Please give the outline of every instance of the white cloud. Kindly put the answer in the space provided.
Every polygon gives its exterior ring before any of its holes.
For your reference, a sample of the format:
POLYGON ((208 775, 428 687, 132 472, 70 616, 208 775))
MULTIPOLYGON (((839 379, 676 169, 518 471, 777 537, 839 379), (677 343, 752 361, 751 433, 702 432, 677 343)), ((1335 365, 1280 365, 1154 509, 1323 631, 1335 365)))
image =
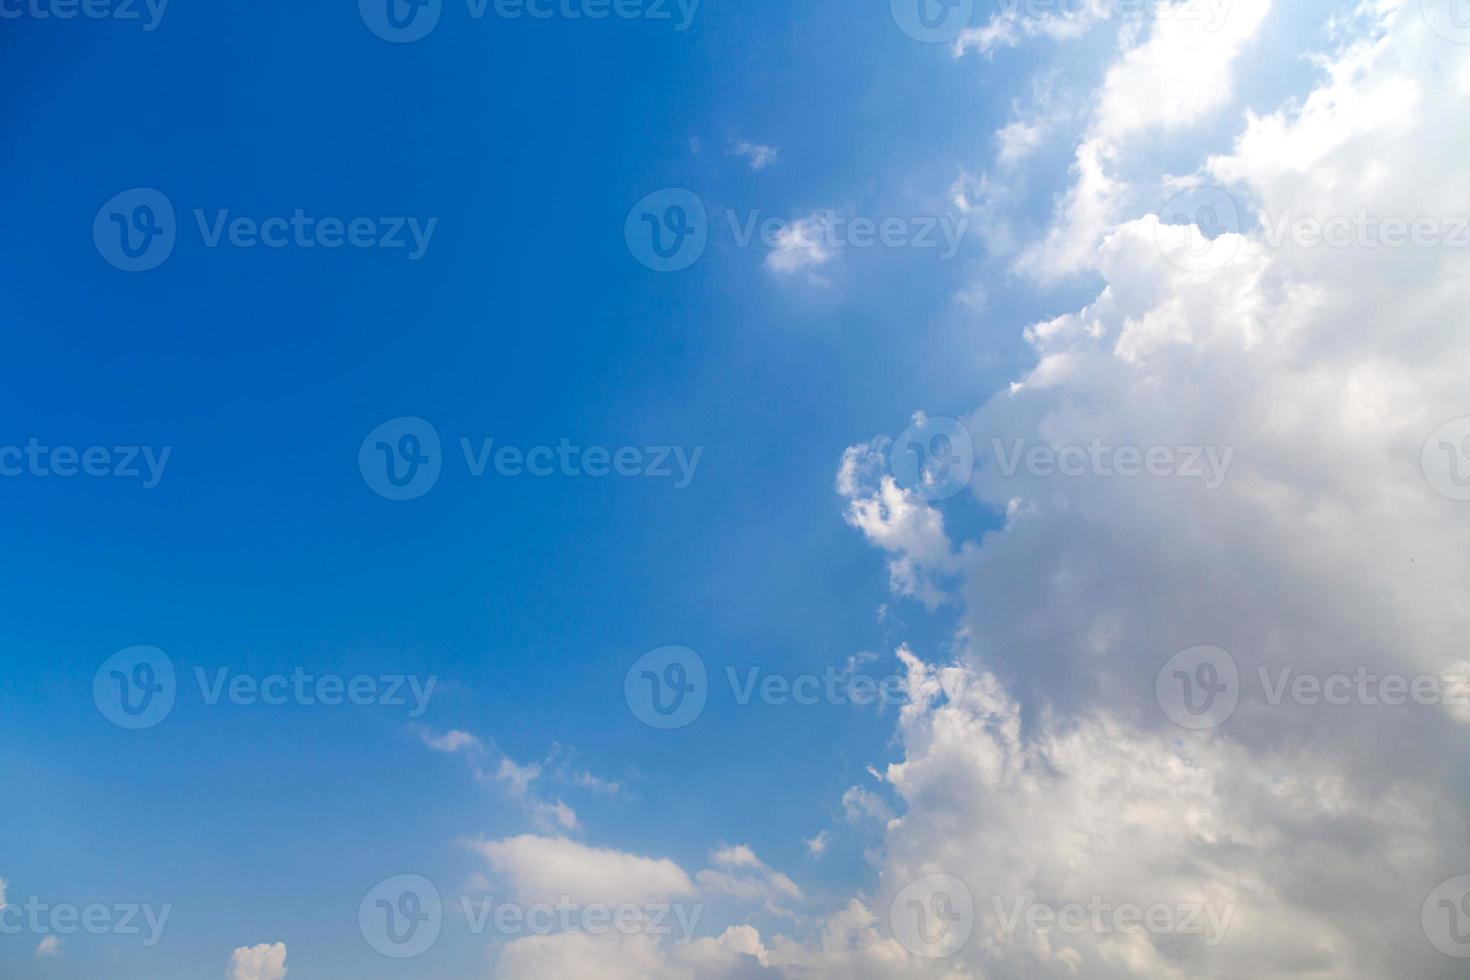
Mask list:
POLYGON ((63 953, 63 941, 55 935, 48 935, 41 940, 35 952, 35 956, 39 958, 60 958, 63 953))
POLYGON ((1014 166, 1028 157, 1040 146, 1042 135, 1041 126, 1034 122, 1018 120, 1010 123, 996 133, 1000 148, 996 158, 1002 166, 1014 166))
MULTIPOLYGON (((947 669, 971 673, 959 699, 925 698, 904 712, 901 727, 906 756, 885 774, 908 805, 888 836, 878 908, 885 908, 906 883, 939 870, 967 881, 975 899, 977 940, 958 959, 978 976, 1068 977, 1388 975, 1372 946, 1389 937, 1382 915, 1402 900, 1416 913, 1415 887, 1391 883, 1385 869, 1364 861, 1353 838, 1365 834, 1407 874, 1434 874, 1435 822, 1409 798, 1356 800, 1344 782, 1345 768, 1322 753, 1291 759, 1253 759, 1247 748, 1212 738, 1182 745, 1175 731, 1150 731, 1103 709, 1065 722, 1048 719, 1035 734, 1024 735, 1020 707, 992 677, 963 666, 947 669), (1039 935, 1008 928, 1001 910, 1023 897, 1052 906, 1087 902, 1093 895, 1111 903, 1201 905, 1201 935, 1130 935, 1088 932, 1039 935), (1352 895, 1349 909, 1336 899, 1352 895)), ((916 689, 934 689, 939 671, 909 657, 916 689)))
POLYGON ((762 868, 763 864, 748 845, 738 845, 718 850, 711 855, 712 863, 729 868, 762 868))
POLYGON ((701 938, 682 946, 659 942, 647 936, 592 935, 575 933, 520 939, 507 946, 497 965, 496 976, 502 980, 541 980, 552 977, 574 977, 585 980, 744 980, 779 975, 766 969, 768 954, 756 930, 748 926, 731 927, 717 939, 701 938))
POLYGON ((1214 30, 1208 20, 1173 17, 1157 18, 1146 41, 1126 51, 1120 60, 1108 70, 1099 98, 1093 127, 1095 136, 1113 145, 1144 130, 1181 128, 1196 122, 1230 104, 1234 91, 1234 65, 1242 50, 1257 37, 1274 0, 1231 0, 1228 13, 1214 30))
POLYGON ((572 768, 570 764, 577 753, 559 744, 554 744, 544 762, 522 765, 502 754, 494 769, 483 769, 478 761, 485 746, 474 736, 461 732, 451 732, 441 738, 424 732, 421 737, 433 748, 451 752, 471 747, 477 755, 470 761, 478 780, 499 785, 508 797, 530 814, 539 830, 550 834, 577 829, 581 824, 574 808, 560 798, 548 798, 537 790, 538 785, 554 782, 600 796, 616 796, 622 789, 618 782, 602 779, 587 771, 572 768))
POLYGON ((809 853, 814 857, 820 857, 824 855, 830 844, 830 833, 824 830, 818 833, 815 837, 808 839, 803 839, 803 843, 807 848, 809 853))
POLYGON ((474 842, 471 847, 488 861, 494 870, 509 879, 519 897, 529 900, 556 900, 565 896, 578 903, 601 903, 611 905, 661 903, 694 893, 694 885, 687 873, 671 860, 649 858, 614 850, 595 848, 565 838, 526 835, 500 840, 474 842))
POLYGON ((422 730, 419 735, 427 746, 437 751, 452 754, 463 750, 483 748, 478 738, 470 733, 459 730, 452 730, 441 735, 436 735, 427 730, 422 730))
MULTIPOLYGON (((958 550, 967 655, 943 671, 905 654, 914 691, 935 691, 947 676, 956 697, 924 696, 901 712, 902 760, 883 773, 902 802, 879 859, 882 885, 870 906, 880 912, 908 880, 941 870, 970 882, 981 914, 974 940, 949 966, 973 976, 1136 978, 1200 976, 1452 977, 1454 965, 1427 942, 1418 919, 1425 895, 1470 864, 1464 789, 1449 775, 1470 760, 1456 711, 1362 706, 1325 709, 1265 702, 1258 671, 1445 673, 1461 664, 1469 608, 1458 592, 1470 569, 1470 522, 1427 484, 1418 464, 1421 444, 1441 421, 1470 413, 1463 380, 1470 356, 1463 311, 1470 305, 1464 250, 1269 247, 1259 231, 1239 236, 1233 261, 1216 271, 1188 272, 1152 215, 1121 221, 1100 207, 1091 262, 1107 285, 1088 307, 1031 328, 1037 366, 969 420, 983 451, 991 438, 1060 447, 1099 438, 1113 445, 1236 447, 1236 468, 1217 491, 1180 480, 1004 475, 990 458, 977 468, 976 496, 1008 521, 979 548, 958 550), (1226 941, 1210 947, 1201 937, 1007 933, 989 901, 997 894, 1050 901, 1201 903, 1230 918, 1226 941), (1213 733, 1184 733, 1153 703, 1154 676, 1173 653, 1208 642, 1231 650, 1247 686, 1233 719, 1213 733)), ((1462 148, 1470 143, 1470 99, 1432 81, 1459 77, 1470 50, 1438 41, 1423 28, 1417 4, 1382 4, 1394 31, 1345 51, 1310 99, 1249 122, 1233 153, 1209 162, 1208 172, 1269 213, 1293 206, 1311 214, 1441 215, 1470 199, 1462 148)), ((1178 40, 1111 74, 1093 136, 1099 186, 1112 186, 1103 149, 1145 126, 1186 124, 1219 104, 1165 96, 1158 117, 1132 118, 1184 57, 1206 57, 1205 72, 1222 79, 1225 63, 1178 40)), ((933 522, 853 521, 879 547, 938 540, 933 522)), ((772 963, 830 963, 810 948, 771 941, 772 963)))
POLYGON ((860 787, 854 786, 843 792, 842 803, 847 818, 850 822, 857 823, 867 820, 885 823, 894 818, 893 809, 885 800, 873 793, 860 787))
POLYGON ((761 171, 777 160, 780 151, 776 148, 766 145, 752 143, 748 141, 742 140, 733 145, 731 152, 746 159, 752 171, 761 171))
POLYGON ((783 276, 807 271, 809 280, 815 284, 825 284, 825 280, 811 274, 811 270, 827 264, 835 257, 835 249, 829 242, 832 219, 831 212, 817 212, 789 223, 775 233, 775 243, 765 259, 766 268, 783 276))
POLYGON ((542 771, 539 765, 533 764, 522 766, 516 763, 508 757, 504 757, 494 776, 495 780, 505 786, 508 793, 516 798, 523 798, 528 795, 531 786, 540 776, 542 771))
POLYGON ((538 802, 534 805, 533 811, 542 822, 544 826, 553 826, 564 831, 574 830, 580 825, 575 811, 561 800, 547 803, 538 802))
MULTIPOLYGON (((882 442, 849 449, 837 477, 850 524, 901 567, 894 589, 959 603, 955 663, 931 664, 900 647, 912 700, 898 712, 897 760, 880 771, 889 800, 856 786, 842 797, 845 811, 879 824, 874 887, 819 919, 794 919, 789 935, 761 936, 749 925, 696 945, 708 967, 648 939, 545 938, 512 943, 502 960, 503 976, 672 977, 728 975, 898 980, 906 977, 1134 980, 1195 977, 1451 978, 1464 972, 1426 940, 1420 906, 1437 884, 1470 868, 1465 714, 1433 707, 1271 705, 1258 671, 1439 673, 1462 668, 1469 616, 1470 528, 1463 505, 1438 495, 1419 469, 1424 439, 1447 419, 1470 415, 1469 250, 1273 247, 1259 230, 1236 235, 1234 260, 1215 270, 1191 271, 1153 213, 1126 219, 1113 207, 1139 191, 1109 169, 1117 146, 1149 128, 1182 128, 1227 105, 1215 94, 1155 92, 1155 88, 1213 79, 1228 94, 1234 61, 1267 5, 1241 2, 1231 37, 1207 42, 1161 26, 1108 76, 1080 152, 1096 181, 1058 216, 1058 243, 1085 230, 1082 260, 1105 284, 1088 305, 1029 328, 1035 366, 967 420, 981 452, 1019 437, 1036 445, 1211 446, 1238 451, 1228 480, 1213 490, 1179 479, 1005 474, 988 458, 976 469, 974 500, 1005 522, 976 545, 954 544, 936 507, 901 491, 884 472, 882 442), (1155 702, 1155 676, 1174 653, 1203 643, 1228 648, 1244 683, 1234 717, 1212 732, 1178 729, 1155 702), (949 961, 921 961, 894 938, 887 911, 909 882, 941 872, 968 882, 978 912, 974 937, 949 961), (1001 911, 1020 898, 1038 902, 1200 906, 1201 935, 1012 929, 1001 911)), ((1418 3, 1381 0, 1363 6, 1369 32, 1328 64, 1319 90, 1275 113, 1249 116, 1233 149, 1184 179, 1217 180, 1264 214, 1295 207, 1313 214, 1447 215, 1469 202, 1470 46, 1449 45, 1426 29, 1418 3)), ((768 869, 747 846, 716 851, 701 887, 765 902, 768 869)), ((522 856, 516 863, 535 870, 610 863, 522 856)))
POLYGON ((231 980, 282 980, 286 975, 287 947, 282 943, 237 948, 233 953, 231 980))
POLYGON ((1085 35, 1099 22, 1109 17, 1117 5, 1116 0, 1082 0, 1046 6, 1021 0, 1001 0, 999 9, 984 26, 965 29, 955 41, 954 52, 957 57, 974 50, 988 57, 1000 48, 1015 47, 1027 38, 1044 37, 1058 41, 1072 40, 1085 35))
POLYGON ((1219 28, 1203 18, 1161 17, 1155 19, 1145 40, 1127 47, 1108 71, 1095 101, 1091 122, 1077 149, 1072 187, 1060 205, 1056 222, 1042 241, 1031 247, 1016 261, 1018 270, 1041 281, 1050 282, 1095 265, 1096 246, 1116 222, 1128 188, 1114 172, 1123 148, 1146 132, 1180 131, 1224 109, 1233 100, 1235 65, 1242 51, 1257 37, 1272 7, 1272 0, 1232 0, 1219 28))
POLYGON ((880 918, 861 899, 851 899, 846 906, 821 921, 816 937, 802 941, 779 935, 769 940, 767 960, 782 978, 821 978, 827 980, 898 980, 905 978, 943 977, 947 980, 970 980, 971 975, 955 964, 938 961, 922 961, 912 955, 885 930, 880 918))
POLYGON ((594 793, 611 796, 616 795, 621 791, 621 785, 618 781, 605 780, 584 771, 579 771, 572 776, 571 780, 576 786, 594 793))
POLYGON ((945 531, 943 513, 915 494, 901 487, 886 471, 889 442, 881 440, 851 448, 845 452, 837 479, 837 490, 850 501, 844 516, 848 524, 861 531, 869 540, 892 555, 889 566, 891 588, 895 594, 915 598, 933 610, 949 597, 944 587, 944 577, 958 569, 959 560, 945 531))
POLYGON ((508 757, 503 757, 491 778, 503 787, 508 796, 520 803, 533 817, 539 829, 549 832, 561 832, 577 829, 579 823, 575 810, 560 799, 548 800, 533 792, 533 785, 543 777, 543 768, 540 764, 519 765, 508 757))
POLYGON ((799 887, 787 876, 770 868, 746 844, 714 851, 710 861, 720 870, 708 869, 699 872, 697 879, 702 892, 728 895, 749 904, 762 906, 774 914, 789 915, 788 903, 803 901, 804 897, 799 887))
POLYGON ((956 292, 954 298, 957 303, 971 310, 981 310, 988 304, 989 294, 983 283, 979 282, 973 282, 963 287, 956 292))
MULTIPOLYGON (((1013 197, 1017 196, 1010 180, 1003 180, 991 174, 971 174, 966 172, 961 174, 949 188, 949 203, 954 210, 970 220, 991 256, 1004 256, 1012 254, 1019 246, 1017 233, 1007 212, 1007 207, 1013 197)), ((983 300, 983 287, 970 286, 974 300, 983 300)))

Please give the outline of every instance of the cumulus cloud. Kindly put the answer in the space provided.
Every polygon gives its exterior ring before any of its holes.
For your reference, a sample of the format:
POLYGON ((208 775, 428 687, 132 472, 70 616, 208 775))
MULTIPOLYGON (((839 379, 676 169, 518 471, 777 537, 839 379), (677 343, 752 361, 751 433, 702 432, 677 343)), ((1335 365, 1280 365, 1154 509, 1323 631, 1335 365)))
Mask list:
MULTIPOLYGON (((1462 154, 1470 141, 1470 49, 1435 36, 1416 3, 1376 0, 1357 9, 1356 38, 1325 60, 1317 89, 1275 112, 1248 116, 1234 145, 1176 184, 1224 183, 1250 219, 1226 234, 1219 264, 1201 268, 1195 237, 1147 212, 1123 216, 1116 205, 1137 195, 1111 168, 1118 148, 1146 131, 1181 131, 1227 106, 1238 54, 1260 31, 1269 3, 1233 4, 1230 24, 1206 39, 1175 23, 1154 24, 1106 75, 1078 156, 1082 176, 1044 249, 1063 243, 1104 281, 1091 303, 1027 329, 1035 366, 966 419, 981 454, 971 500, 1001 521, 981 542, 954 542, 938 506, 904 491, 884 472, 882 441, 850 449, 837 476, 850 524, 887 555, 896 592, 932 605, 952 598, 962 614, 953 658, 927 660, 900 648, 912 700, 899 711, 895 761, 880 770, 886 794, 849 790, 845 810, 882 817, 874 888, 771 936, 743 934, 755 956, 721 946, 722 961, 784 977, 909 978, 1455 977, 1461 972, 1426 937, 1420 911, 1437 884, 1470 868, 1465 712, 1442 705, 1315 705, 1268 697, 1279 672, 1441 676, 1463 666, 1470 528, 1461 503, 1435 491, 1420 466, 1425 439, 1447 420, 1468 415, 1470 249, 1274 243, 1262 230, 1282 210, 1405 218, 1463 213, 1470 189, 1462 154), (999 449, 1017 441, 1055 451, 1077 446, 1235 450, 1228 478, 1213 486, 1172 473, 1127 477, 1088 466, 1075 475, 999 466, 999 449), (1227 650, 1239 668, 1239 705, 1216 729, 1181 729, 1158 701, 1155 682, 1174 653, 1206 644, 1227 650), (926 961, 900 940, 892 916, 912 882, 940 873, 962 880, 974 899, 973 935, 950 959, 926 961), (1017 906, 1097 903, 1194 909, 1196 930, 1034 929, 1011 913, 1017 906)), ((670 949, 628 941, 621 960, 587 958, 588 976, 680 976, 670 949)), ((517 952, 588 952, 591 940, 559 939, 517 952)), ((711 870, 730 875, 758 858, 730 848, 711 870)))
MULTIPOLYGON (((1264 681, 1282 672, 1441 676, 1460 668, 1468 608, 1461 597, 1470 527, 1420 471, 1421 446, 1443 420, 1470 414, 1462 380, 1470 355, 1463 312, 1470 304, 1469 254, 1453 249, 1330 248, 1267 240, 1260 229, 1229 235, 1219 268, 1199 268, 1188 242, 1150 214, 1124 221, 1099 208, 1088 260, 1107 285, 1087 307, 1028 329, 1036 367, 967 420, 982 449, 975 496, 1006 521, 976 549, 936 549, 935 519, 853 521, 879 548, 957 556, 966 654, 947 667, 904 654, 916 700, 900 713, 901 760, 883 773, 901 801, 880 857, 881 888, 852 915, 881 914, 906 883, 941 870, 968 882, 976 902, 975 937, 948 965, 964 975, 1037 977, 1455 976, 1454 966, 1424 936, 1420 905, 1435 886, 1468 866, 1462 712, 1438 706, 1272 704, 1264 681), (1234 448, 1234 467, 1220 486, 1171 477, 1004 472, 997 448, 1019 439, 1051 449, 1088 445, 1234 448), (1135 935, 1010 929, 1005 902, 1084 903, 1096 895, 1110 902, 1199 907, 1220 933, 1135 935), (1240 667, 1240 706, 1219 729, 1193 733, 1175 726, 1155 699, 1155 679, 1172 654, 1204 643, 1226 648, 1240 667)), ((1207 162, 1204 172, 1266 218, 1294 207, 1315 215, 1440 215, 1469 199, 1460 150, 1470 138, 1466 91, 1439 82, 1463 76, 1470 52, 1433 36, 1412 4, 1372 4, 1368 35, 1327 64, 1324 85, 1300 103, 1250 119, 1232 151, 1207 162)), ((1154 108, 1143 93, 1194 57, 1218 80, 1231 59, 1209 55, 1165 31, 1109 76, 1094 127, 1095 150, 1150 126, 1184 125, 1219 104, 1185 96, 1154 108)), ((772 940, 773 962, 826 962, 810 949, 772 940)), ((1112 181, 1098 152, 1097 180, 1112 181)))
MULTIPOLYGON (((1091 119, 1076 152, 1073 185, 1059 205, 1056 221, 1041 241, 1029 247, 1017 260, 1017 270, 1048 283, 1093 266, 1097 247, 1116 222, 1130 187, 1116 173, 1119 157, 1130 144, 1146 133, 1179 131, 1205 120, 1231 103, 1235 89, 1236 64, 1242 52, 1256 40, 1272 7, 1272 0, 1231 0, 1227 14, 1217 22, 1202 17, 1158 16, 1148 32, 1124 43, 1124 50, 1107 71, 1094 101, 1091 119)), ((1189 0, 1162 9, 1187 6, 1189 0)))
POLYGON ((277 943, 238 948, 234 951, 231 972, 231 980, 283 980, 287 972, 286 964, 287 948, 283 943, 277 943))
POLYGON ((517 896, 532 901, 555 901, 565 896, 578 903, 599 903, 611 906, 664 902, 694 893, 694 884, 686 872, 671 860, 650 858, 614 850, 591 847, 565 838, 524 835, 506 839, 475 842, 470 846, 511 883, 517 896))
POLYGON ((1159 17, 1144 41, 1131 48, 1108 70, 1099 96, 1093 128, 1094 136, 1113 144, 1148 129, 1172 130, 1187 126, 1230 104, 1235 90, 1235 64, 1243 49, 1257 38, 1274 0, 1230 0, 1228 13, 1217 21, 1179 16, 1159 17))
POLYGON ((769 955, 756 930, 748 926, 733 926, 716 939, 700 938, 681 946, 659 942, 647 936, 593 935, 575 933, 519 939, 506 947, 497 965, 497 976, 503 980, 541 980, 548 977, 574 977, 604 980, 752 980, 763 977, 774 978, 780 975, 766 968, 769 955))

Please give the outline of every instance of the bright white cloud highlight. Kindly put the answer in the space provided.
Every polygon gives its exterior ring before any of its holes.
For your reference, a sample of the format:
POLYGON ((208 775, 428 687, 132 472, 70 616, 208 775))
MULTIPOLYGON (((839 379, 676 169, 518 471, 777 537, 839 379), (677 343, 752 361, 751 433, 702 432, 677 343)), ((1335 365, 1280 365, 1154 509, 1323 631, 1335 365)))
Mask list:
POLYGON ((783 226, 775 233, 775 243, 765 260, 766 267, 773 272, 784 275, 808 272, 810 280, 820 285, 825 281, 812 275, 810 271, 829 263, 835 256, 835 250, 829 243, 831 224, 831 214, 814 213, 783 226))
POLYGON ((231 980, 283 980, 287 972, 286 964, 287 947, 280 943, 237 948, 233 955, 231 971, 231 980))
POLYGON ((518 898, 555 901, 564 896, 578 903, 603 903, 611 906, 663 902, 694 893, 694 885, 687 873, 671 860, 649 858, 614 850, 595 848, 564 838, 526 835, 500 840, 475 842, 470 846, 511 883, 518 898))

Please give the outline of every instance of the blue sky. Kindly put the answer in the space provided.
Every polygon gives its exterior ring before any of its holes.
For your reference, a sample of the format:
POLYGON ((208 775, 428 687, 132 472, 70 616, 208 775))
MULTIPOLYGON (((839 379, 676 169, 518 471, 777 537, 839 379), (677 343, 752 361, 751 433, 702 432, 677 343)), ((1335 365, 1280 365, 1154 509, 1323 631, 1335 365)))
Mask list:
MULTIPOLYGON (((1130 235, 1192 174, 1232 188, 1248 233, 1255 205, 1412 207, 1366 185, 1309 203, 1311 180, 1261 161, 1297 158, 1239 140, 1251 117, 1283 111, 1318 150, 1332 142, 1294 112, 1327 75, 1307 54, 1349 58, 1362 38, 1425 34, 1397 4, 1324 28, 1336 5, 1239 0, 1217 46, 1170 60, 1167 29, 1096 27, 1005 42, 918 43, 883 4, 701 2, 685 31, 662 19, 477 18, 450 0, 431 34, 401 45, 374 35, 353 3, 200 5, 174 0, 156 22, 21 15, 0 22, 10 220, 0 242, 9 371, 0 390, 0 447, 147 447, 158 479, 43 475, 31 467, 0 479, 6 557, 0 683, 0 901, 170 907, 164 938, 69 935, 57 955, 38 955, 35 931, 0 935, 0 973, 12 978, 280 980, 272 966, 231 965, 233 950, 283 943, 291 978, 518 976, 497 958, 511 938, 470 934, 452 914, 437 945, 408 964, 377 954, 359 929, 358 904, 382 880, 409 873, 434 881, 447 902, 526 884, 498 843, 524 838, 671 862, 698 880, 708 939, 741 925, 807 942, 856 895, 877 908, 914 875, 956 870, 966 846, 921 846, 972 824, 1001 836, 1027 823, 1001 806, 948 810, 949 789, 915 775, 943 738, 892 706, 737 704, 725 673, 920 675, 898 650, 997 682, 986 711, 1014 696, 1031 738, 1055 748, 1051 720, 1116 710, 1144 744, 1168 719, 1126 713, 1169 651, 1216 642, 1249 663, 1225 609, 1178 624, 1176 587, 1238 589, 1239 613, 1266 582, 1317 574, 1322 587, 1280 609, 1283 631, 1302 630, 1349 591, 1310 554, 1218 539, 1323 518, 1272 512, 1259 486, 1297 486, 1303 500, 1349 481, 1284 462, 1303 440, 1338 446, 1336 430, 1277 446, 1252 402, 1349 341, 1312 338, 1263 366, 1209 345, 1212 318, 1254 322, 1231 298, 1292 295, 1279 323, 1320 316, 1307 286, 1343 272, 1286 258, 1257 281, 1179 284, 1129 250, 1130 235), (1097 486, 977 484, 956 501, 883 486, 865 469, 919 413, 965 419, 982 453, 996 437, 1231 440, 1252 476, 1227 503, 1097 486), (222 671, 254 681, 280 674, 408 677, 434 686, 421 715, 408 705, 208 704, 194 679, 222 671), (460 446, 572 445, 698 454, 688 478, 472 475, 460 446), (645 726, 624 698, 624 675, 643 654, 670 645, 697 650, 712 678, 703 714, 675 732, 645 726), (109 656, 139 645, 161 649, 179 673, 176 704, 162 723, 135 732, 111 723, 94 698, 94 677, 109 656), (693 192, 709 214, 709 245, 688 269, 664 274, 641 263, 624 230, 636 202, 671 187, 693 192), (316 221, 370 219, 371 237, 401 226, 408 248, 210 245, 201 225, 300 212, 316 221), (958 228, 953 250, 737 240, 728 215, 818 230, 832 216, 958 228), (421 418, 440 440, 438 481, 414 500, 388 500, 362 468, 380 424, 421 418), (93 228, 138 219, 136 188, 157 190, 173 210, 174 248, 155 269, 127 272, 93 228), (1129 78, 1151 56, 1213 94, 1193 104, 1129 78), (1085 147, 1100 147, 1112 188, 1091 211, 1085 147), (709 866, 760 879, 756 902, 693 872, 709 866), (1165 346, 1198 345, 1148 378, 1124 374, 1165 346), (1214 578, 1175 560, 1181 544, 1211 552, 1214 578), (1088 333, 1112 341, 1115 376, 1092 362, 1088 333)), ((1429 79, 1470 79, 1442 43, 1429 79)), ((987 786, 973 798, 1048 798, 1048 792, 987 786)), ((1001 23, 1006 5, 979 4, 967 24, 1001 23)), ((1406 452, 1387 435, 1369 471, 1406 452)), ((1343 182, 1369 169, 1340 146, 1343 182)), ((1413 459, 1428 418, 1404 419, 1413 459)), ((1264 751, 1256 722, 1229 745, 1264 751)), ((1304 397, 1293 419, 1334 417, 1304 397)), ((1060 790, 1053 807, 1087 809, 1060 790)))
MULTIPOLYGON (((623 216, 641 196, 666 186, 690 187, 712 204, 780 217, 832 205, 878 215, 930 214, 922 196, 986 143, 986 131, 950 115, 956 101, 1005 104, 1005 72, 955 72, 946 52, 900 34, 882 8, 705 4, 687 33, 649 22, 471 21, 454 4, 429 39, 397 47, 372 36, 349 6, 170 7, 155 32, 119 22, 7 22, 3 38, 11 88, 5 168, 19 234, 3 240, 12 376, 1 395, 11 444, 173 446, 157 488, 119 479, 19 479, 0 482, 7 513, 6 663, 0 694, 11 733, 0 776, 13 791, 0 819, 10 890, 78 903, 150 900, 176 907, 164 942, 153 950, 78 936, 58 962, 37 965, 23 937, 0 940, 7 975, 177 978, 216 975, 234 946, 286 940, 294 976, 397 976, 356 935, 356 899, 376 880, 408 868, 455 885, 472 863, 458 841, 525 830, 525 813, 454 760, 426 752, 400 709, 202 706, 190 680, 167 723, 139 734, 110 727, 90 700, 92 673, 114 651, 140 643, 164 649, 181 670, 399 672, 440 678, 424 726, 472 731, 524 764, 564 745, 580 767, 626 787, 617 799, 567 797, 604 844, 698 861, 714 813, 761 853, 807 869, 818 887, 850 888, 862 878, 861 839, 838 839, 832 862, 808 863, 801 840, 829 827, 845 785, 885 752, 892 716, 833 707, 739 708, 717 695, 699 724, 672 737, 643 728, 621 700, 623 671, 643 652, 672 642, 698 649, 713 665, 818 672, 864 650, 890 655, 903 610, 879 626, 887 576, 843 523, 832 480, 843 448, 879 432, 900 432, 916 408, 954 415, 960 365, 1004 377, 1018 343, 955 311, 949 296, 973 273, 964 258, 864 256, 839 293, 776 280, 760 268, 763 250, 718 241, 691 271, 663 276, 635 263, 622 239, 623 216), (522 445, 703 446, 695 481, 471 478, 457 461, 459 437, 522 445), (388 251, 206 248, 191 213, 415 216, 439 220, 423 259, 388 251), (450 453, 442 483, 419 501, 390 503, 367 488, 355 465, 360 441, 381 421, 401 415, 430 419, 450 453), (128 275, 100 259, 88 230, 103 201, 133 186, 160 189, 179 211, 179 244, 158 270, 128 275), (757 173, 730 149, 741 140, 780 147, 779 160, 757 173), (794 789, 773 799, 764 792, 774 763, 794 789)), ((464 975, 484 954, 464 941, 435 954, 438 975, 464 975)))

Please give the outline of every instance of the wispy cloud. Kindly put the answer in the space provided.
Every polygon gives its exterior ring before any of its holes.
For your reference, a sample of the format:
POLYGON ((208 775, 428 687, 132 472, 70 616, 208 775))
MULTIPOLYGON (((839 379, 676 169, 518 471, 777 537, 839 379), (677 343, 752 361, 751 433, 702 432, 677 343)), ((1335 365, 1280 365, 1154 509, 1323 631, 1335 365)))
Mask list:
POLYGON ((479 739, 470 733, 459 730, 451 730, 441 735, 437 735, 428 730, 421 730, 420 736, 425 744, 436 751, 453 754, 464 750, 484 748, 479 739))
POLYGON ((731 153, 746 159, 752 171, 760 171, 765 169, 775 162, 779 155, 779 150, 772 146, 741 140, 734 144, 731 149, 731 153))

